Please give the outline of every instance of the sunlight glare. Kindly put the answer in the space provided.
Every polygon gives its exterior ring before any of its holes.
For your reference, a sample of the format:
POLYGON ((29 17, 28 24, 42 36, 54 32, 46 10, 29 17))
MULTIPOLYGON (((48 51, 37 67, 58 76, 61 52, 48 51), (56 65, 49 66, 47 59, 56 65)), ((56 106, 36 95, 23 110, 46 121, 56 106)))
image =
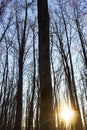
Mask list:
POLYGON ((74 115, 72 114, 74 114, 72 109, 67 106, 64 106, 64 107, 61 112, 61 116, 62 120, 66 122, 67 123, 68 122, 69 124, 72 120, 74 115))

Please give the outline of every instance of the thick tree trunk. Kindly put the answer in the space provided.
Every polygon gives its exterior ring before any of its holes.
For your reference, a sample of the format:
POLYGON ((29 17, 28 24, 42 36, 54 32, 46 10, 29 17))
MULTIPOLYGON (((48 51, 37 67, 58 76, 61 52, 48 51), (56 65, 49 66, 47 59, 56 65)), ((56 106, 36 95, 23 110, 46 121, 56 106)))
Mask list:
POLYGON ((48 9, 47 0, 38 0, 38 16, 39 32, 39 68, 40 80, 41 96, 40 113, 40 130, 53 130, 54 124, 53 110, 52 101, 52 90, 51 81, 50 68, 50 64, 49 47, 49 18, 48 9))

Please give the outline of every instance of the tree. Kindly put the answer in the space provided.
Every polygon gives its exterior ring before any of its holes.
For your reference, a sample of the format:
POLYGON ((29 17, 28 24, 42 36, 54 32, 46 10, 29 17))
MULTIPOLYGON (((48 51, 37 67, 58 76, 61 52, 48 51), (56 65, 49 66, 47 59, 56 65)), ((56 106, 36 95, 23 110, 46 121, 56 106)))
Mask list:
POLYGON ((18 75, 18 79, 17 94, 17 101, 16 116, 15 125, 14 130, 17 130, 15 129, 20 130, 21 130, 22 115, 22 100, 23 94, 22 96, 23 88, 23 72, 24 58, 25 49, 26 41, 26 30, 27 16, 27 11, 28 7, 27 6, 27 2, 26 2, 25 17, 24 21, 24 25, 22 37, 21 41, 20 42, 19 32, 18 17, 19 16, 16 16, 16 20, 17 30, 17 34, 19 46, 19 52, 18 67, 19 70, 18 75))
POLYGON ((39 37, 39 67, 40 83, 41 98, 40 107, 40 130, 53 130, 54 128, 54 120, 53 113, 52 96, 52 88, 51 81, 50 66, 50 62, 49 47, 50 43, 49 42, 49 17, 48 8, 48 4, 47 0, 38 0, 38 21, 39 37))

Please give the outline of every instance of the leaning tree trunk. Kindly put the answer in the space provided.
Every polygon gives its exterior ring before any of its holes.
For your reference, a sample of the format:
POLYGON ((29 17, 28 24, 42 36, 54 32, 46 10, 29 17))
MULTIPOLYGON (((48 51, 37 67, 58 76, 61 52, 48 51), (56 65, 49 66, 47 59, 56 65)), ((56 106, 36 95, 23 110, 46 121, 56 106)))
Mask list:
POLYGON ((41 95, 40 112, 40 130, 53 130, 54 126, 53 107, 52 102, 52 88, 51 81, 50 68, 50 64, 49 47, 49 20, 48 7, 47 0, 38 0, 38 16, 39 32, 39 67, 40 83, 41 95))

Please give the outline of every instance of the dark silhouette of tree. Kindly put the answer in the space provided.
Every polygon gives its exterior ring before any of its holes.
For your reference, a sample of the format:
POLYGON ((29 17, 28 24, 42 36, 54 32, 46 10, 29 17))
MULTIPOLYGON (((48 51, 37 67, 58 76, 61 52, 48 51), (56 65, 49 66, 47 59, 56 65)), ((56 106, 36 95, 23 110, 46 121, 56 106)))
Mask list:
POLYGON ((25 16, 23 28, 22 38, 20 41, 19 27, 18 28, 19 25, 18 20, 18 16, 16 16, 16 22, 17 30, 17 34, 19 46, 19 52, 18 67, 18 72, 19 70, 18 75, 18 79, 17 94, 17 102, 16 117, 14 130, 17 130, 15 129, 20 130, 21 130, 22 115, 22 100, 23 94, 22 96, 23 90, 23 72, 24 58, 25 49, 26 41, 26 34, 27 20, 27 11, 28 7, 27 4, 27 0, 26 3, 25 16))
POLYGON ((41 95, 40 95, 41 100, 40 105, 40 130, 53 130, 54 128, 54 119, 53 112, 52 95, 52 87, 51 82, 50 65, 50 57, 49 53, 50 55, 49 48, 50 43, 49 40, 49 18, 48 5, 48 1, 46 0, 42 1, 44 0, 38 0, 38 24, 39 28, 38 26, 39 32, 39 67, 40 83, 40 89, 41 95))

